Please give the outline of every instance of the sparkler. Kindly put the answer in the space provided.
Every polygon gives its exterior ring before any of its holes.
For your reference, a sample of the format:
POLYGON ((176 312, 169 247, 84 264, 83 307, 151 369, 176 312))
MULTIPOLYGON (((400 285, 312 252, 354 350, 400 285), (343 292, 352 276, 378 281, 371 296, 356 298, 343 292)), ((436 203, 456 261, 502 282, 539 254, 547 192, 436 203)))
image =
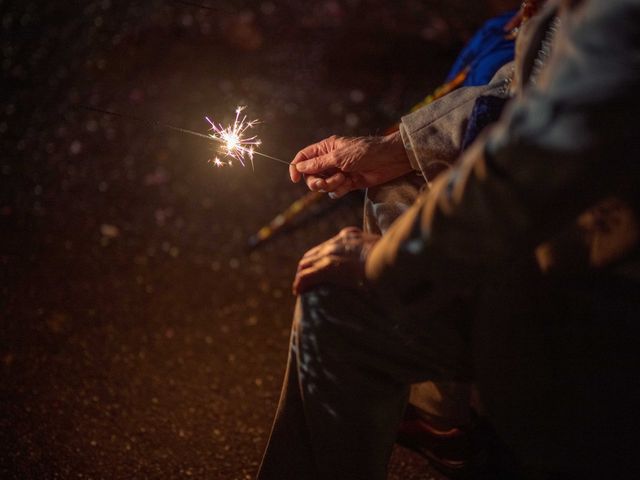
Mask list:
POLYGON ((168 0, 172 3, 180 4, 188 6, 202 9, 209 10, 216 12, 227 13, 233 13, 228 9, 218 7, 214 7, 190 1, 184 0, 168 0))
MULTIPOLYGON (((246 158, 250 159, 253 169, 253 157, 255 152, 255 148, 262 143, 255 135, 250 137, 245 136, 245 132, 255 126, 259 122, 256 120, 247 121, 246 115, 241 115, 243 111, 246 107, 238 106, 235 111, 236 115, 233 124, 227 127, 217 124, 208 117, 204 117, 210 125, 214 133, 210 135, 212 139, 223 143, 223 150, 226 156, 238 160, 244 167, 246 158)), ((226 164, 231 165, 231 160, 225 163, 217 157, 212 161, 216 166, 221 167, 226 164)))
MULTIPOLYGON (((238 161, 244 166, 247 159, 253 164, 253 156, 257 155, 288 166, 289 162, 279 158, 257 151, 256 147, 262 143, 256 136, 247 137, 246 132, 257 124, 257 120, 247 121, 246 115, 241 115, 245 107, 237 107, 235 120, 233 124, 225 127, 212 121, 209 117, 204 117, 210 125, 213 133, 206 134, 165 123, 136 116, 88 106, 80 106, 84 109, 140 122, 194 136, 214 141, 221 144, 221 153, 223 157, 229 157, 238 161)), ((211 161, 217 168, 232 164, 232 160, 222 160, 217 156, 211 161)))

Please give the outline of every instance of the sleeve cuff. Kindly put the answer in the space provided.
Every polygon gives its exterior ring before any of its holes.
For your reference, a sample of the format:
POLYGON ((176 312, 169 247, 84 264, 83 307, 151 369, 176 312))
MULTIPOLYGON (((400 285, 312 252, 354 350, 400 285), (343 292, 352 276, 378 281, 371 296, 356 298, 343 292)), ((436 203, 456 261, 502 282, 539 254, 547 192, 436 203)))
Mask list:
POLYGON ((416 156, 415 149, 412 143, 411 138, 406 131, 405 127, 401 122, 400 127, 400 132, 401 138, 409 160, 412 169, 418 173, 423 174, 421 166, 416 156))

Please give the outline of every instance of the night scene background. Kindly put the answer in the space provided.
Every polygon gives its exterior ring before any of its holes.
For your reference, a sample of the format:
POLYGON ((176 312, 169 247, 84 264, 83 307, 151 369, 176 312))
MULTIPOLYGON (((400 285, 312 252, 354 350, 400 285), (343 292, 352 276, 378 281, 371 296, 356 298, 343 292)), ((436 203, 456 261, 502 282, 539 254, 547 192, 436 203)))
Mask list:
MULTIPOLYGON (((303 186, 291 184, 284 166, 256 156, 255 168, 215 168, 209 163, 214 145, 202 139, 82 109, 81 105, 113 110, 206 132, 205 114, 226 124, 237 105, 248 105, 248 114, 263 121, 257 128, 265 153, 290 160, 301 147, 330 135, 378 135, 441 82, 457 51, 500 2, 451 0, 199 1, 209 9, 169 0, 139 1, 98 0, 53 2, 0 0, 2 90, 0 94, 0 477, 4 479, 95 478, 166 478, 251 479, 255 475, 273 418, 284 368, 293 303, 289 285, 298 259, 309 248, 335 234, 341 227, 361 224, 361 195, 355 194, 338 202, 322 200, 299 224, 254 250, 247 249, 248 237, 306 192, 303 186)), ((391 479, 441 478, 424 460, 398 447, 391 466, 391 479)))

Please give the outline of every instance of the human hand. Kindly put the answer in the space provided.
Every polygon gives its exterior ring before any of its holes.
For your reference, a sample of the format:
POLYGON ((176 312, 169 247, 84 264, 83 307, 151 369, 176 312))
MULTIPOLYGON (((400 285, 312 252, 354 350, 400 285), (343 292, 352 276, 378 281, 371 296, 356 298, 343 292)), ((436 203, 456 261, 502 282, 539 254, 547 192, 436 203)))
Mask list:
POLYGON ((365 263, 369 252, 379 239, 379 235, 367 233, 355 227, 346 227, 338 235, 308 251, 300 261, 292 288, 295 295, 301 294, 313 287, 323 283, 328 283, 356 289, 363 284, 365 263))
POLYGON ((298 183, 304 176, 309 190, 328 192, 334 198, 338 198, 353 190, 374 186, 409 173, 412 169, 399 132, 382 137, 343 137, 333 136, 305 148, 296 155, 289 168, 292 181, 298 183))

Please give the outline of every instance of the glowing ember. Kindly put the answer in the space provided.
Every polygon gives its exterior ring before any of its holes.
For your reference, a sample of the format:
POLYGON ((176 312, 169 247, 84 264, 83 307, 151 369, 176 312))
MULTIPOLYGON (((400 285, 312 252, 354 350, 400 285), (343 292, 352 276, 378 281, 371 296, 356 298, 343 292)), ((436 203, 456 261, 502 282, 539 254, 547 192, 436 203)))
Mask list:
POLYGON ((222 161, 217 157, 215 157, 215 159, 210 161, 215 165, 215 166, 219 168, 227 165, 228 164, 222 161))
MULTIPOLYGON (((253 158, 255 151, 255 147, 259 146, 262 142, 255 136, 245 136, 247 131, 255 126, 259 122, 256 120, 247 121, 246 115, 241 115, 243 111, 246 107, 239 105, 236 109, 236 116, 233 124, 225 127, 212 121, 207 117, 205 117, 214 133, 208 135, 222 144, 220 151, 225 157, 230 157, 237 160, 244 166, 247 159, 253 164, 253 158)), ((218 157, 212 162, 219 167, 226 164, 231 165, 233 160, 222 161, 218 157)))

